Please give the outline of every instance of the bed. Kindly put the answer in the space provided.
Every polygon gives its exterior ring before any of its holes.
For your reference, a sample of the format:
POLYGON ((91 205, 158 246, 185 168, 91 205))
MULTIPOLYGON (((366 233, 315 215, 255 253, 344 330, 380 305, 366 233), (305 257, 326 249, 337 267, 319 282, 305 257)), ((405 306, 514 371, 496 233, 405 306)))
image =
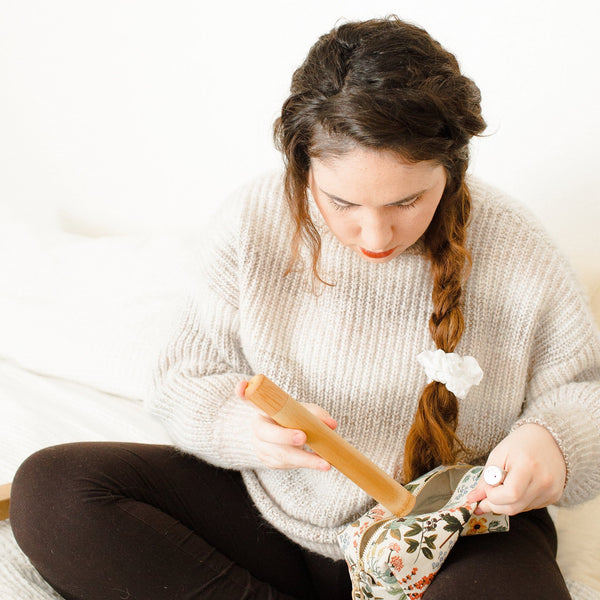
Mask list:
MULTIPOLYGON (((92 238, 50 227, 5 219, 0 225, 0 484, 9 483, 22 460, 39 448, 58 443, 87 440, 118 440, 168 444, 169 438, 160 423, 143 411, 142 401, 148 382, 148 373, 178 311, 188 281, 195 276, 194 259, 198 234, 134 234, 92 238)), ((600 513, 600 498, 572 509, 550 509, 559 531, 559 562, 575 600, 600 600, 600 524, 588 516, 600 513)), ((60 598, 38 575, 16 544, 7 519, 0 522, 0 597, 12 600, 47 600, 60 598)), ((580 273, 593 311, 600 323, 600 274, 592 264, 589 271, 580 273)))

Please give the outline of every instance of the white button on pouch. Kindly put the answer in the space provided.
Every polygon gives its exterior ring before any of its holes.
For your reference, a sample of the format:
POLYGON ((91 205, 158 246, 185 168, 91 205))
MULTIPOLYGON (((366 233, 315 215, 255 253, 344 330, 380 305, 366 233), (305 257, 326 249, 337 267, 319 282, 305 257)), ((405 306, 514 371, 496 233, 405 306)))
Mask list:
POLYGON ((483 472, 483 476, 484 480, 488 485, 495 486, 501 484, 507 472, 494 465, 490 465, 485 468, 483 472))

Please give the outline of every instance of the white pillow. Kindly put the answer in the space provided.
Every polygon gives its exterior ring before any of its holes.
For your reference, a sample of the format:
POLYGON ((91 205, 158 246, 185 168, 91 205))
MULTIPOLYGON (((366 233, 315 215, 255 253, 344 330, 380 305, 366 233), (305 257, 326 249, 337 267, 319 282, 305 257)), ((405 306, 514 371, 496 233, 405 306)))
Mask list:
POLYGON ((0 223, 3 224, 10 222, 22 222, 27 223, 40 229, 59 229, 61 220, 58 208, 55 203, 46 199, 42 202, 36 203, 22 199, 18 202, 0 201, 0 223))
POLYGON ((13 222, 0 224, 0 357, 12 360, 29 370, 82 383, 107 392, 133 398, 143 398, 149 375, 171 326, 188 283, 194 278, 196 257, 195 242, 191 234, 142 234, 93 238, 13 222))

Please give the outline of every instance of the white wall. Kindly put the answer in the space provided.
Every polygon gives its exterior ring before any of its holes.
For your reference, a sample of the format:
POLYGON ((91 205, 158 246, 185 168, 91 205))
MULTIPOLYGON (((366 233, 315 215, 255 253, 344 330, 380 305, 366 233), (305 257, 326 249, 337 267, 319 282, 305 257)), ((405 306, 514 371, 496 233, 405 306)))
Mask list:
POLYGON ((330 29, 339 20, 398 14, 425 27, 459 58, 465 72, 481 86, 489 136, 474 142, 472 170, 525 201, 541 218, 576 264, 593 254, 600 265, 600 247, 596 233, 600 224, 600 171, 597 147, 600 131, 598 60, 600 53, 594 5, 592 1, 554 1, 486 2, 482 0, 337 1, 331 0, 295 2, 265 0, 210 3, 188 0, 0 0, 0 207, 38 221, 57 219, 63 228, 97 234, 188 226, 203 222, 233 187, 280 162, 271 142, 271 125, 287 92, 290 76, 318 35, 330 29))

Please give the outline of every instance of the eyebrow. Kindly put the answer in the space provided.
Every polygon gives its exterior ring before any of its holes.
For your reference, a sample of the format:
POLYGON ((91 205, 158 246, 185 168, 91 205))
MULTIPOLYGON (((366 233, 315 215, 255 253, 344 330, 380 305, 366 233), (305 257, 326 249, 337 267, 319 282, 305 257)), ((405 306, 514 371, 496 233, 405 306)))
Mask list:
MULTIPOLYGON (((408 196, 400 200, 384 205, 385 207, 405 204, 421 195, 427 191, 427 189, 423 189, 408 196)), ((335 195, 331 194, 319 187, 319 190, 333 200, 344 203, 351 206, 361 206, 346 200, 335 195)))

